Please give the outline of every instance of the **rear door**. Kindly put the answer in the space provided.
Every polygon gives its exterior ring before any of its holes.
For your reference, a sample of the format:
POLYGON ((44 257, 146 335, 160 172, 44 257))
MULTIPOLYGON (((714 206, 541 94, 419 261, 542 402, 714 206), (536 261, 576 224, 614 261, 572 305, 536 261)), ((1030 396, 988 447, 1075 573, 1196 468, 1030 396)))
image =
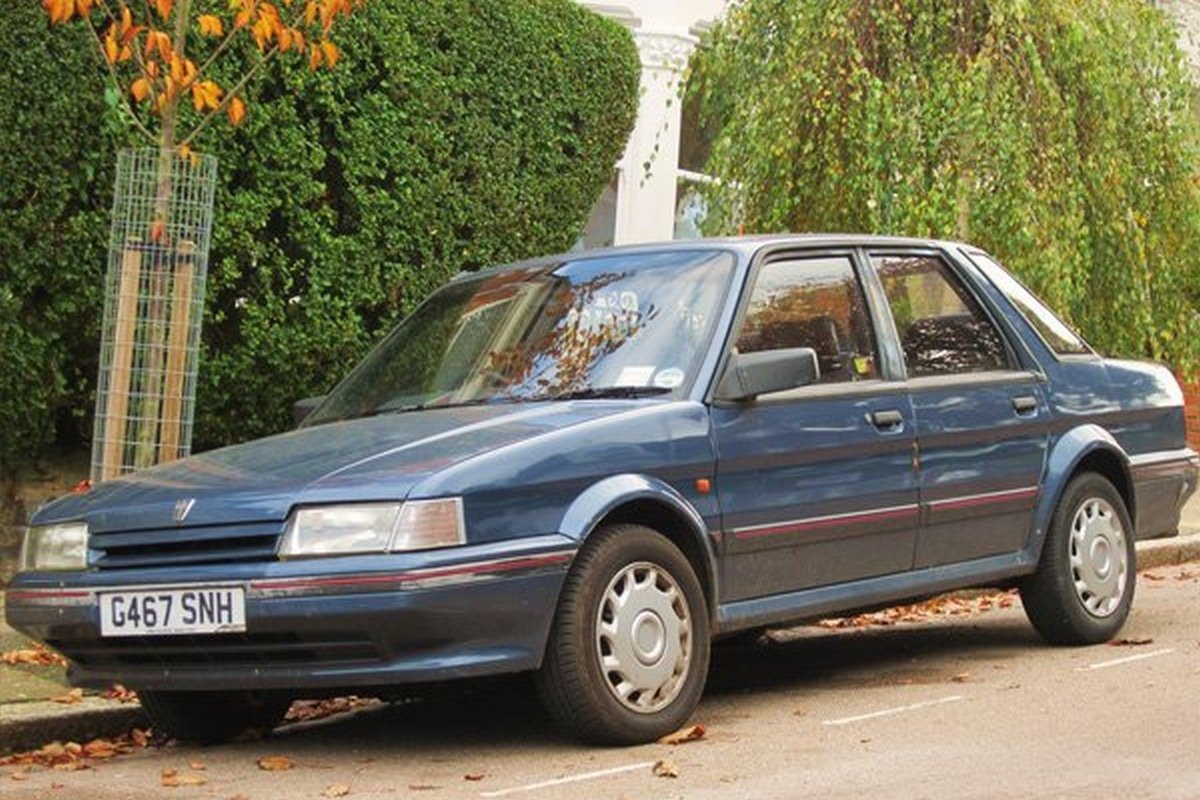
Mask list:
POLYGON ((859 269, 868 269, 852 251, 832 251, 779 254, 757 267, 730 346, 741 353, 806 346, 817 351, 821 373, 820 383, 738 404, 714 404, 711 415, 718 454, 716 485, 722 511, 728 599, 751 598, 908 570, 911 566, 919 512, 917 483, 912 461, 914 442, 913 412, 902 382, 882 368, 875 333, 875 319, 866 301, 859 269))
POLYGON ((920 472, 921 522, 914 559, 916 569, 1018 551, 1027 542, 1047 451, 1048 413, 1041 374, 1012 345, 958 269, 942 252, 904 251, 871 252, 870 260, 888 301, 905 364, 915 420, 920 472))

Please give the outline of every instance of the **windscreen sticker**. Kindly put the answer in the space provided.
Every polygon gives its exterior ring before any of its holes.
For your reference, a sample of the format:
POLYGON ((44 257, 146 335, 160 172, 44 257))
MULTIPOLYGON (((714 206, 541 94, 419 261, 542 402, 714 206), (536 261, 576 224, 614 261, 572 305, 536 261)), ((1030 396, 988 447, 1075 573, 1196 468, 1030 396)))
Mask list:
POLYGON ((660 388, 669 389, 674 389, 683 383, 684 378, 684 374, 682 370, 676 367, 670 367, 660 371, 654 376, 653 385, 660 388))

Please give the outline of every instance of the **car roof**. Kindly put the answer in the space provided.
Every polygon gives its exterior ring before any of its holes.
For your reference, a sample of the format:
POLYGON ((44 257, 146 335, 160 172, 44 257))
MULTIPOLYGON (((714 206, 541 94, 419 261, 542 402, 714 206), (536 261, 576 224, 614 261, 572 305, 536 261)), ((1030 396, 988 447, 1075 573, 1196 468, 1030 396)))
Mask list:
POLYGON ((512 269, 536 267, 614 255, 625 255, 702 249, 727 250, 735 251, 747 258, 765 247, 795 245, 809 247, 901 247, 940 248, 969 245, 959 242, 933 239, 864 234, 814 233, 795 234, 780 233, 687 239, 624 245, 552 254, 501 265, 491 266, 480 270, 458 273, 455 280, 512 269))

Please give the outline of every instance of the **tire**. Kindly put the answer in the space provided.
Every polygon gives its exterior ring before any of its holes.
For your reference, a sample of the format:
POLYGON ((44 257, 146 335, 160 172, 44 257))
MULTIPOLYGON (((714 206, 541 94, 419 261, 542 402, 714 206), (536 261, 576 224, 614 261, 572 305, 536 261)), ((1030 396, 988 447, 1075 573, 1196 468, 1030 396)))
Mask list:
POLYGON ((1053 644, 1078 646, 1101 643, 1115 636, 1128 616, 1136 586, 1136 556, 1133 525, 1121 495, 1107 479, 1095 473, 1082 473, 1069 482, 1053 515, 1037 571, 1019 584, 1020 595, 1029 620, 1042 637, 1053 644))
POLYGON ((271 693, 257 693, 230 691, 138 691, 138 697, 155 731, 180 740, 202 744, 212 744, 226 741, 249 730, 269 731, 281 722, 291 704, 290 698, 271 693))
POLYGON ((680 728, 695 710, 705 685, 709 662, 710 636, 707 604, 697 576, 683 553, 665 537, 642 525, 622 524, 604 527, 590 536, 568 573, 551 630, 543 665, 536 677, 538 691, 546 710, 559 727, 587 743, 629 745, 651 742, 680 728), (614 601, 625 594, 625 604, 618 607, 614 601))

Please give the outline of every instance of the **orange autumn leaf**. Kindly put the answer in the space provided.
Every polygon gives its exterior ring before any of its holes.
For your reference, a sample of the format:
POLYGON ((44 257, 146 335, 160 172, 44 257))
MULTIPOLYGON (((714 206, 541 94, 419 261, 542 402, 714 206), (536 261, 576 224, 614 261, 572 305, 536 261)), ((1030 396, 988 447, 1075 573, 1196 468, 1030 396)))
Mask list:
POLYGON ((135 80, 131 85, 131 94, 135 101, 140 103, 147 99, 150 93, 150 83, 144 76, 135 80))
POLYGON ((209 14, 199 16, 197 21, 199 31, 203 36, 214 37, 219 37, 224 35, 224 26, 222 21, 219 17, 209 14))
POLYGON ((165 20, 170 16, 174 5, 174 0, 153 0, 153 4, 160 17, 165 20))
POLYGON ((192 85, 191 88, 194 108, 198 112, 215 109, 219 106, 223 91, 217 84, 211 81, 202 81, 192 85))
POLYGON ((64 23, 70 20, 75 12, 75 5, 73 0, 43 0, 43 7, 48 14, 52 23, 64 23))
POLYGON ((112 35, 105 37, 103 45, 104 56, 110 64, 117 62, 120 52, 120 47, 112 35))
POLYGON ((322 59, 322 50, 318 47, 313 47, 310 52, 309 57, 309 69, 315 71, 320 66, 322 59))
POLYGON ((256 763, 261 770, 268 771, 283 771, 292 769, 295 765, 292 760, 284 756, 267 756, 259 759, 256 763))
POLYGON ((228 118, 233 126, 239 126, 244 120, 246 113, 245 103, 239 98, 234 97, 230 102, 227 108, 228 118))
POLYGON ((323 54, 325 61, 329 67, 334 67, 340 59, 341 55, 340 51, 334 43, 327 41, 320 43, 320 48, 323 54))
POLYGON ((75 0, 75 13, 82 17, 86 17, 90 15, 94 6, 94 0, 75 0))

